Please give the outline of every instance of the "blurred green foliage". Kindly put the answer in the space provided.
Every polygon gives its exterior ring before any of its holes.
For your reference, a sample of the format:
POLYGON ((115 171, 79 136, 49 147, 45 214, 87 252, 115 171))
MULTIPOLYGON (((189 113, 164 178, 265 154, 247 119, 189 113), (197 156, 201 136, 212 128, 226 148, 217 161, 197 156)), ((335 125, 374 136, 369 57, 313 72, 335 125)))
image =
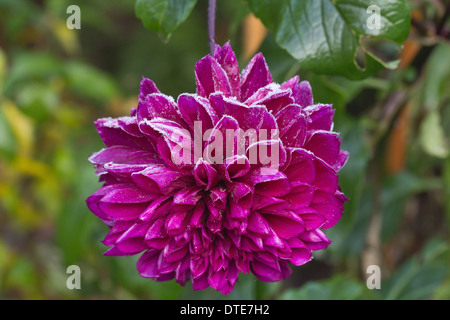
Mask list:
MULTIPOLYGON (((206 30, 207 1, 198 1, 191 15, 172 35, 169 42, 163 43, 158 35, 145 29, 136 15, 133 1, 0 0, 0 299, 401 299, 450 299, 449 245, 450 201, 450 59, 448 1, 409 1, 413 19, 411 34, 404 48, 398 70, 385 70, 363 81, 351 81, 340 77, 319 75, 305 69, 277 45, 272 35, 268 35, 260 48, 267 60, 276 81, 281 82, 296 74, 311 82, 316 102, 333 103, 336 109, 335 130, 341 132, 343 147, 352 155, 340 175, 341 188, 349 198, 341 221, 326 233, 333 242, 327 251, 316 252, 314 262, 295 268, 291 277, 280 283, 262 283, 250 275, 242 275, 234 291, 228 297, 209 289, 194 293, 189 283, 184 288, 173 282, 161 283, 139 277, 135 265, 137 257, 102 257, 107 248, 100 243, 108 229, 86 208, 85 199, 101 186, 87 157, 103 147, 92 123, 96 118, 127 115, 137 102, 138 87, 142 76, 154 79, 161 91, 174 96, 195 90, 194 63, 209 52, 206 30), (368 262, 379 264, 382 272, 381 290, 369 290, 366 286, 368 262), (81 267, 81 290, 68 290, 66 269, 71 263, 81 267), (68 30, 66 7, 76 3, 81 9, 81 30, 68 30)), ((217 43, 230 40, 242 67, 246 62, 242 57, 242 20, 250 12, 244 0, 218 2, 217 43)))

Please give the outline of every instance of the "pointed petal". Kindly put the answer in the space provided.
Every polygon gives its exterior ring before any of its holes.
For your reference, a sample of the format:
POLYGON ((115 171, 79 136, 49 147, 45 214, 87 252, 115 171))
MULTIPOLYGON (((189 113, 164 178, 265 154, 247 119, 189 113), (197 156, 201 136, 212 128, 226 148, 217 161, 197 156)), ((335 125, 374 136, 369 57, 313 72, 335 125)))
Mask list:
POLYGON ((195 67, 195 71, 197 87, 197 94, 203 97, 208 98, 211 93, 218 92, 222 92, 224 95, 229 96, 231 95, 231 86, 227 75, 225 71, 219 64, 211 55, 208 55, 198 61, 195 67))
POLYGON ((235 54, 231 47, 230 42, 226 42, 222 47, 216 46, 214 57, 224 70, 228 77, 231 86, 231 90, 232 96, 236 97, 239 101, 240 97, 240 74, 238 62, 235 54))
POLYGON ((264 57, 262 53, 258 53, 249 63, 246 67, 241 74, 240 82, 241 92, 241 100, 244 101, 252 95, 259 89, 262 87, 264 87, 273 81, 268 67, 264 57))

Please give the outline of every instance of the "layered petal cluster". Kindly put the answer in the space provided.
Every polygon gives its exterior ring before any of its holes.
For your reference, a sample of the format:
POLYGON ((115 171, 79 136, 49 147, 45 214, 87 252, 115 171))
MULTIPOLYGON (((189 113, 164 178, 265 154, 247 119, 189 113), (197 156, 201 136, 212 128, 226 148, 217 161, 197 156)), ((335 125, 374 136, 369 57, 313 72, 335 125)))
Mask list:
POLYGON ((263 55, 258 53, 240 74, 236 57, 228 42, 223 47, 217 46, 214 56, 209 55, 198 61, 195 67, 197 90, 195 94, 181 94, 175 101, 172 97, 162 94, 151 80, 143 78, 140 88, 138 105, 128 117, 99 119, 95 123, 98 132, 106 147, 90 157, 104 186, 87 199, 89 209, 109 226, 110 230, 102 243, 111 247, 105 254, 111 256, 141 255, 136 267, 141 276, 159 281, 174 279, 181 284, 191 281, 195 291, 211 287, 227 295, 233 288, 240 274, 251 272, 261 281, 278 281, 290 276, 290 264, 297 266, 305 264, 312 259, 312 251, 326 248, 331 243, 322 230, 331 227, 340 219, 346 199, 338 185, 338 171, 345 163, 349 153, 341 150, 339 134, 333 131, 334 109, 328 104, 314 104, 311 88, 307 81, 300 81, 297 76, 282 84, 274 83, 263 55), (228 147, 228 141, 219 141, 218 137, 228 137, 229 130, 253 133, 259 140, 246 139, 236 135, 231 138, 232 151, 220 153, 218 146, 228 147), (259 149, 277 155, 276 164, 263 161, 262 154, 254 151, 259 149))

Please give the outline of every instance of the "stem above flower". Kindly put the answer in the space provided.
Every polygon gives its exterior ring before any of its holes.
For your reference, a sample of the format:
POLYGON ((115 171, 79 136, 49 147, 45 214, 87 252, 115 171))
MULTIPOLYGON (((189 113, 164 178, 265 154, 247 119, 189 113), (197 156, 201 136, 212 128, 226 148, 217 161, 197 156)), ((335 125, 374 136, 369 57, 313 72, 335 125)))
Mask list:
POLYGON ((209 41, 210 51, 212 56, 214 56, 216 42, 215 35, 215 29, 216 9, 216 0, 209 0, 208 17, 208 23, 209 41))

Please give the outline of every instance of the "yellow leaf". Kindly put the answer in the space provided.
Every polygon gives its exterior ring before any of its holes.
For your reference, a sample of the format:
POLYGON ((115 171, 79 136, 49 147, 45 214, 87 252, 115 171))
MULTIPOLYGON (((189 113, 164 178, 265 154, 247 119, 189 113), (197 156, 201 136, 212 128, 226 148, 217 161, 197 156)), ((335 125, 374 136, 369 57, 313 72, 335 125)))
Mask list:
POLYGON ((78 38, 76 29, 72 30, 68 29, 65 21, 59 20, 54 20, 51 26, 51 28, 56 37, 61 44, 64 49, 67 53, 72 55, 80 52, 80 46, 78 38))
POLYGON ((18 153, 24 156, 30 156, 34 142, 34 127, 33 123, 30 118, 21 112, 13 102, 9 100, 4 100, 2 106, 1 104, 1 109, 10 127, 12 132, 16 139, 18 144, 18 153))
POLYGON ((5 55, 1 48, 0 49, 0 94, 2 91, 3 81, 5 77, 6 73, 7 64, 5 55))

